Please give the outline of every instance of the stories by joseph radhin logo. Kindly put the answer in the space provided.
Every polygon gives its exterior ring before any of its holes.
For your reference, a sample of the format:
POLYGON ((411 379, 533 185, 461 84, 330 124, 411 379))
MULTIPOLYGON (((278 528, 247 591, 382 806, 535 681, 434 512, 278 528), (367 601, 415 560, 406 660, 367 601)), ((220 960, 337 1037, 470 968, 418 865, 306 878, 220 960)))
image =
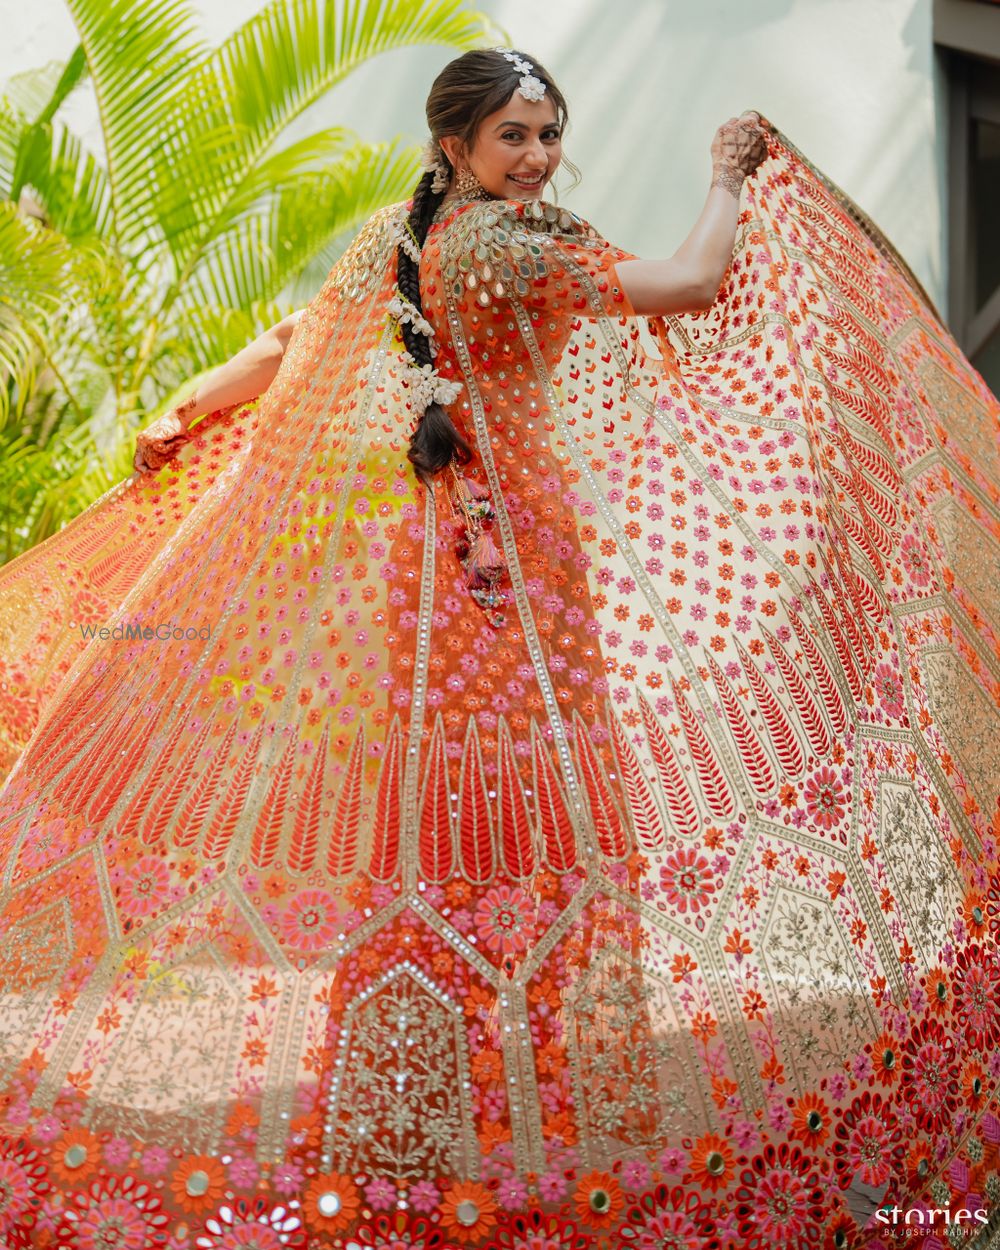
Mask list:
POLYGON ((973 1210, 963 1207, 952 1211, 949 1207, 929 1208, 916 1207, 906 1208, 884 1206, 875 1212, 874 1220, 892 1231, 891 1235, 910 1238, 936 1234, 954 1242, 957 1236, 972 1237, 983 1231, 989 1220, 989 1213, 980 1207, 973 1210))

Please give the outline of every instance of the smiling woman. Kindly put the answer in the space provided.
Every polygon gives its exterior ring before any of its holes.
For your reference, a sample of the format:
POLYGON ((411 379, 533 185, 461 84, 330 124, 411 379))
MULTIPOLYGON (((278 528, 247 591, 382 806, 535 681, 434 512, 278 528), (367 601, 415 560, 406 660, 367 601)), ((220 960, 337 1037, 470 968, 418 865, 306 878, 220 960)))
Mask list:
POLYGON ((462 171, 467 170, 496 198, 525 199, 538 196, 554 176, 562 160, 561 125, 554 102, 545 95, 538 101, 516 94, 493 114, 485 117, 477 130, 474 147, 466 153, 459 137, 452 134, 443 138, 441 145, 452 166, 462 171))
POLYGON ((878 1202, 975 1208, 999 1190, 996 1051, 1000 1043, 1000 851, 996 834, 998 605, 997 407, 884 237, 781 137, 752 113, 718 128, 707 204, 684 246, 668 260, 639 260, 542 195, 559 159, 566 107, 547 71, 525 53, 500 49, 461 56, 433 84, 429 164, 410 199, 375 212, 296 323, 254 407, 214 380, 230 402, 61 532, 0 573, 0 708, 12 770, 0 812, 0 1242, 25 1246, 503 1250, 881 1246, 852 1214, 878 1202), (84 641, 65 627, 84 610, 88 619, 212 626, 206 637, 84 641), (663 354, 655 365, 639 351, 641 309, 663 354))

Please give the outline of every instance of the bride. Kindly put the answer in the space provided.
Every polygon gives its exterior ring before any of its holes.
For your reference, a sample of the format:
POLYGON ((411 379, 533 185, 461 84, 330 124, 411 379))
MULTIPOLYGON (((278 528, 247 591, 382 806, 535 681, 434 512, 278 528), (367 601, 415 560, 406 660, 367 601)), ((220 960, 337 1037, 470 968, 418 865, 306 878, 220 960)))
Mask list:
POLYGON ((409 203, 385 207, 364 226, 311 304, 258 339, 137 439, 135 475, 0 573, 0 701, 6 782, 0 805, 0 1238, 9 1246, 240 1247, 873 1246, 895 1244, 893 1223, 982 1228, 1000 1191, 997 779, 997 406, 901 260, 867 218, 756 113, 726 122, 712 142, 712 182, 701 217, 673 258, 639 260, 543 196, 560 161, 567 106, 551 76, 524 52, 471 51, 443 69, 427 98, 428 166, 409 203), (643 354, 645 318, 661 356, 643 354))

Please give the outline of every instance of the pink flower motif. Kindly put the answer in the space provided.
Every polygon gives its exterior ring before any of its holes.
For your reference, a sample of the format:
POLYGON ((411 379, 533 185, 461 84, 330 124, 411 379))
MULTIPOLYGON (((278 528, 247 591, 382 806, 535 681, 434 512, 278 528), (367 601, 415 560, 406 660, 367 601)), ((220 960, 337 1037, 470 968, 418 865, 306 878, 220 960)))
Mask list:
POLYGON ((709 903, 716 889, 708 861, 691 848, 685 848, 669 856, 660 870, 660 885, 669 904, 681 914, 686 914, 690 910, 693 914, 709 903))
POLYGON ((491 951, 513 952, 523 951, 534 933, 534 906, 530 897, 520 888, 501 885, 488 890, 478 904, 474 919, 478 935, 491 951))
POLYGON ((279 1194, 295 1194, 301 1186, 304 1174, 302 1168, 296 1163, 286 1163, 278 1166, 272 1174, 272 1185, 279 1194))
POLYGON ((373 1207, 386 1209, 396 1201, 396 1187, 384 1178, 377 1178, 365 1187, 365 1194, 368 1201, 373 1207))
POLYGON ((74 825, 61 816, 43 822, 29 831, 21 848, 20 858, 21 866, 30 871, 37 870, 47 866, 74 850, 79 834, 74 835, 74 825))
POLYGON ((328 892, 317 890, 304 890, 294 898, 284 918, 284 935, 289 944, 297 949, 309 951, 321 949, 335 937, 337 912, 335 900, 328 892))
POLYGON ((53 1141, 64 1132, 65 1127, 57 1117, 50 1114, 39 1120, 36 1126, 36 1135, 39 1140, 47 1143, 53 1141))
POLYGON ((163 1212, 161 1201, 148 1186, 132 1177, 106 1177, 85 1192, 74 1196, 73 1205, 64 1209, 59 1241, 64 1240, 80 1250, 104 1250, 113 1245, 118 1250, 148 1250, 163 1246, 167 1238, 168 1216, 163 1212))
POLYGON ((893 667, 886 663, 880 663, 875 669, 873 676, 873 685, 882 707, 889 716, 896 718, 902 714, 904 706, 904 696, 902 682, 900 677, 893 667))
POLYGON ((566 1178, 558 1171, 552 1171, 544 1174, 540 1177, 538 1184, 539 1192, 542 1199, 548 1202, 557 1202, 564 1196, 567 1186, 566 1178))
POLYGON ((440 1190, 431 1182, 424 1179, 414 1184, 409 1192, 409 1201, 414 1209, 425 1214, 435 1210, 441 1198, 440 1190))
POLYGON ((141 1167, 145 1176, 158 1176, 164 1174, 169 1161, 169 1156, 164 1148, 157 1146, 151 1146, 143 1154, 141 1160, 141 1167))
POLYGON ((122 909, 127 915, 140 916, 149 914, 159 909, 164 904, 170 888, 170 877, 165 863, 157 857, 148 855, 140 858, 122 877, 120 884, 116 883, 122 909))
POLYGON ((120 1138, 112 1138, 104 1147, 105 1158, 112 1167, 119 1168, 124 1166, 130 1159, 132 1152, 131 1144, 126 1139, 120 1138))
POLYGON ((804 799, 810 816, 821 828, 830 829, 841 821, 845 813, 845 802, 843 789, 839 778, 831 767, 824 765, 807 781, 804 792, 804 799))
POLYGON ((29 1231, 35 1222, 35 1213, 41 1203, 42 1196, 50 1190, 44 1165, 40 1161, 38 1152, 21 1141, 16 1142, 9 1140, 0 1145, 0 1244, 7 1244, 8 1238, 13 1249, 29 1245, 29 1231))
POLYGON ((259 1172, 257 1165, 253 1159, 245 1154, 234 1157, 229 1165, 229 1178, 234 1186, 247 1189, 252 1188, 258 1180, 259 1172))
POLYGON ((925 548, 913 534, 907 534, 903 540, 900 552, 902 563, 913 584, 919 587, 925 586, 930 582, 932 574, 932 568, 925 548))
POLYGON ((300 1217, 285 1207, 270 1208, 266 1200, 258 1198, 252 1202, 238 1199, 234 1205, 222 1207, 204 1223, 203 1229, 194 1244, 200 1250, 289 1250, 303 1246, 305 1240, 300 1217))

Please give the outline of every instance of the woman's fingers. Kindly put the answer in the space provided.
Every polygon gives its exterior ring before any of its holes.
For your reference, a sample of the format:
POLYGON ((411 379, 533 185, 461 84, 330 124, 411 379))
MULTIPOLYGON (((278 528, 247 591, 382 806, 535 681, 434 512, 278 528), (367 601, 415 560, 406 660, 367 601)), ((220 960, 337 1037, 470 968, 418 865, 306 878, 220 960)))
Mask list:
POLYGON ((183 445, 189 441, 189 436, 183 424, 175 414, 171 413, 158 419, 136 435, 136 449, 133 462, 135 468, 141 472, 155 472, 177 453, 183 445))

